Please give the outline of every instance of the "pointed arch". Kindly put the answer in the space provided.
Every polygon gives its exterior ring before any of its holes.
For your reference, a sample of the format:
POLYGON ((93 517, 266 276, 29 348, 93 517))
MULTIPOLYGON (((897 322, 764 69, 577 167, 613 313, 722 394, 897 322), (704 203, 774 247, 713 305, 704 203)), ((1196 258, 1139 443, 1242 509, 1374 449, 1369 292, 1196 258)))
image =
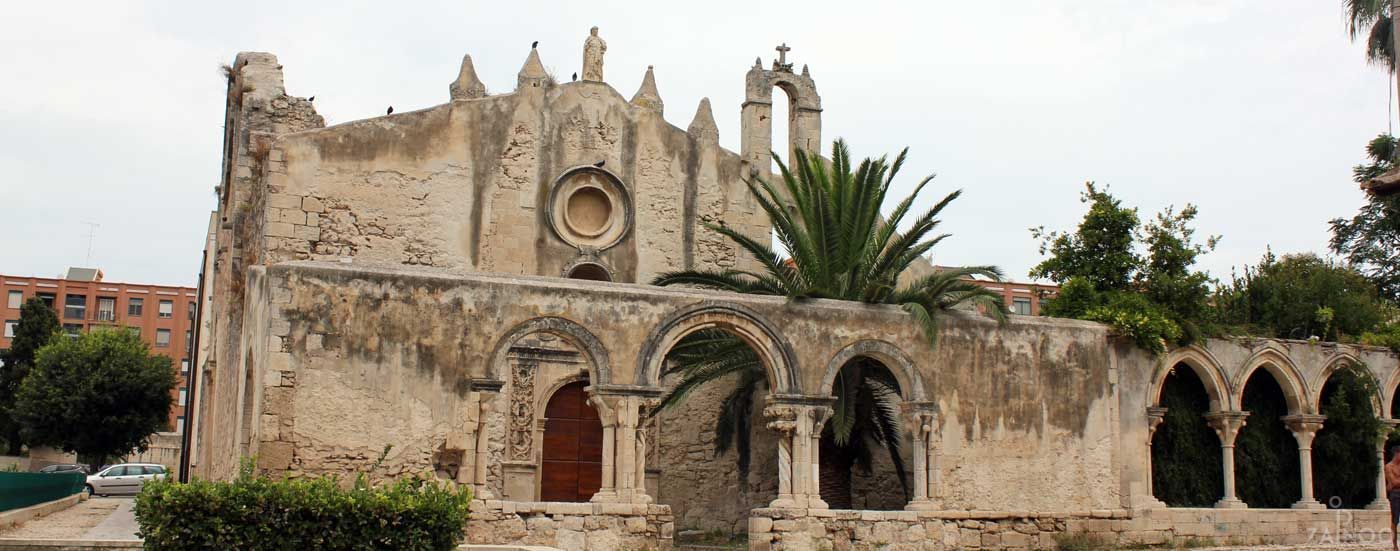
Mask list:
POLYGON ((1383 393, 1384 416, 1388 419, 1393 419, 1397 417, 1392 414, 1393 409, 1397 406, 1395 398, 1397 391, 1400 391, 1400 369, 1392 370, 1388 379, 1381 389, 1383 393))
POLYGON ((1172 350, 1159 363, 1151 381, 1146 403, 1154 405, 1159 403, 1161 392, 1167 378, 1175 366, 1183 364, 1191 368, 1202 382, 1210 399, 1210 412, 1223 411, 1232 406, 1228 383, 1224 376, 1222 366, 1209 351, 1196 345, 1190 345, 1172 350))
MULTIPOLYGON (((1324 387, 1331 377, 1339 370, 1349 365, 1362 363, 1356 356, 1348 352, 1339 352, 1328 359, 1324 367, 1310 385, 1313 391, 1311 400, 1313 411, 1321 411, 1321 402, 1324 387)), ((1371 396, 1373 410, 1382 418, 1388 417, 1388 412, 1382 408, 1388 403, 1384 395, 1385 390, 1380 381, 1370 369, 1364 369, 1365 374, 1376 384, 1377 392, 1371 396)))
POLYGON ((1283 391, 1289 413, 1295 415, 1313 412, 1313 401, 1309 392, 1306 380, 1287 352, 1270 343, 1247 359, 1231 385, 1231 408, 1235 410, 1243 410, 1242 402, 1246 384, 1257 369, 1263 368, 1271 375, 1283 391))

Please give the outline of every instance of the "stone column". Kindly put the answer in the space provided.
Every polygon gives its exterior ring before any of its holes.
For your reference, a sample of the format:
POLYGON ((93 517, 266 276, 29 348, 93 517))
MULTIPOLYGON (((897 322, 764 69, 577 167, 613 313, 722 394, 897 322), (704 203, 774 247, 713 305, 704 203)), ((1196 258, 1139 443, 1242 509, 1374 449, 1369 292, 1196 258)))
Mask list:
POLYGON ((490 457, 489 448, 489 431, 488 427, 490 414, 497 394, 492 392, 478 392, 478 426, 476 430, 476 438, 473 483, 475 498, 484 500, 495 499, 494 493, 489 488, 488 478, 490 457))
POLYGON ((1153 442, 1157 428, 1161 425, 1168 410, 1164 407, 1152 406, 1147 408, 1146 412, 1148 424, 1146 442, 1146 464, 1145 481, 1146 495, 1139 500, 1140 508, 1163 508, 1167 505, 1155 497, 1155 488, 1153 476, 1153 462, 1152 458, 1153 442))
POLYGON ((808 509, 825 509, 830 506, 821 498, 820 489, 820 442, 826 421, 830 419, 833 412, 830 407, 820 406, 808 408, 807 417, 811 425, 809 429, 809 446, 810 453, 809 468, 810 472, 808 498, 808 509))
POLYGON ((941 505, 931 499, 933 492, 931 487, 934 477, 934 447, 936 414, 933 409, 916 403, 906 402, 904 406, 905 420, 912 436, 911 440, 912 472, 913 476, 911 501, 906 506, 906 510, 937 510, 941 505))
POLYGON ((1218 508, 1245 508, 1248 506, 1236 497, 1234 465, 1234 454, 1235 440, 1239 430, 1244 426, 1250 412, 1232 411, 1211 412, 1204 416, 1221 440, 1224 487, 1224 497, 1214 505, 1218 508))
POLYGON ((769 506, 773 508, 798 508, 799 504, 794 486, 794 476, 793 439, 797 428, 799 413, 797 407, 787 404, 773 403, 770 396, 770 404, 764 410, 764 416, 768 419, 767 428, 778 433, 778 496, 769 506))
POLYGON ((1312 443, 1317 433, 1322 427, 1325 416, 1319 415, 1290 415, 1282 418, 1297 441, 1299 454, 1301 497, 1299 501, 1291 506, 1295 509, 1326 509, 1326 506, 1315 499, 1312 468, 1312 443))
POLYGON ((647 494, 646 478, 647 452, 646 430, 643 426, 651 412, 659 405, 659 398, 638 399, 636 438, 635 449, 635 481, 633 486, 635 490, 634 501, 640 502, 651 503, 654 499, 647 494))
POLYGON ((607 405, 607 401, 600 396, 590 392, 589 403, 596 409, 603 427, 601 478, 600 488, 590 500, 594 502, 608 502, 617 500, 615 476, 615 449, 616 417, 615 410, 607 405))
MULTIPOLYGON (((1389 502, 1386 489, 1384 469, 1385 465, 1385 439, 1380 437, 1377 441, 1377 460, 1379 467, 1376 484, 1376 499, 1365 507, 1368 510, 1389 510, 1389 502)), ((1400 421, 1388 419, 1382 419, 1383 423, 1387 424, 1390 428, 1394 428, 1400 421)))
POLYGON ((463 452, 461 462, 455 482, 470 488, 475 488, 476 480, 475 475, 477 460, 476 454, 478 434, 480 425, 479 416, 479 395, 475 392, 470 392, 463 407, 462 418, 462 432, 455 437, 463 452))

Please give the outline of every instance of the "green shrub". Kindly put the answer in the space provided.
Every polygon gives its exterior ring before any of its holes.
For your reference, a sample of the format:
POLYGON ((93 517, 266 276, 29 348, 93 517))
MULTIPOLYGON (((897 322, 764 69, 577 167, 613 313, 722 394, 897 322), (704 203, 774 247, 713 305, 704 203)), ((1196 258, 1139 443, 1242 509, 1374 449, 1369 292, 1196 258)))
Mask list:
POLYGON ((186 484, 167 480, 147 482, 136 499, 135 508, 145 549, 164 550, 238 549, 243 550, 363 550, 380 549, 442 551, 453 549, 463 538, 471 493, 440 482, 412 477, 376 489, 365 482, 363 476, 348 490, 334 477, 274 480, 245 471, 232 482, 194 481, 186 484))

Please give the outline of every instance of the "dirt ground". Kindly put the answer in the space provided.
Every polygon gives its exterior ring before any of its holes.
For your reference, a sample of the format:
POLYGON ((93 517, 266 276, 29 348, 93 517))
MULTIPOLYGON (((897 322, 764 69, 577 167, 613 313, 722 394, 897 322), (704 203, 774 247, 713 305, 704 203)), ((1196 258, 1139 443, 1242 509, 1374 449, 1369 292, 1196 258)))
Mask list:
POLYGON ((105 498, 95 497, 52 514, 37 518, 0 532, 0 537, 7 538, 48 539, 72 539, 89 538, 90 532, 99 531, 98 527, 107 521, 107 526, 114 524, 109 518, 120 520, 115 514, 130 509, 132 498, 105 498))

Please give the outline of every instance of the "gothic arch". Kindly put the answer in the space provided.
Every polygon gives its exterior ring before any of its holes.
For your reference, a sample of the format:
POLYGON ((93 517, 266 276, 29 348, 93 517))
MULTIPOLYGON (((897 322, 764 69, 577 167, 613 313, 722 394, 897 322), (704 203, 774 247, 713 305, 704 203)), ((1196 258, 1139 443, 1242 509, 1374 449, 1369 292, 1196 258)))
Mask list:
POLYGON ((792 348, 773 324, 757 313, 741 305, 711 301, 705 301, 678 309, 655 327, 644 342, 638 357, 635 384, 655 388, 661 387, 660 375, 665 356, 682 338, 698 330, 714 328, 723 329, 741 338, 757 353, 765 365, 772 394, 799 394, 800 390, 794 371, 796 360, 792 348))
MULTIPOLYGON (((1324 387, 1332 375, 1337 371, 1352 363, 1361 363, 1357 357, 1347 352, 1340 352, 1329 358, 1326 365, 1312 382, 1313 393, 1311 399, 1311 405, 1314 411, 1321 411, 1321 402, 1324 387)), ((1372 396, 1372 406, 1377 415, 1383 418, 1389 417, 1388 412, 1382 408, 1388 403, 1385 396, 1381 395, 1385 391, 1380 382, 1370 370, 1365 369, 1366 376, 1371 378, 1376 384, 1378 393, 1372 396)))
POLYGON ((1244 364, 1243 369, 1238 373, 1231 386, 1231 409, 1242 410, 1242 404, 1245 387, 1249 379, 1256 370, 1262 368, 1270 373, 1283 391, 1288 407, 1289 413, 1294 415, 1307 413, 1312 404, 1312 398, 1308 392, 1305 378, 1287 353, 1270 345, 1253 354, 1244 364))
POLYGON ((1394 418, 1391 414, 1392 409, 1396 406, 1394 398, 1397 390, 1400 390, 1400 368, 1392 371, 1386 383, 1381 389, 1383 393, 1384 417, 1388 419, 1394 418))
POLYGON ((897 346, 881 340, 865 339, 856 341, 839 350, 829 361, 819 389, 819 395, 826 396, 831 395, 836 376, 850 360, 864 356, 872 358, 880 362, 893 374, 900 385, 901 396, 906 401, 922 401, 927 399, 922 379, 919 375, 913 362, 897 346))
POLYGON ((1158 365, 1150 384, 1146 404, 1158 405, 1163 386, 1173 367, 1179 364, 1184 364, 1190 367, 1201 380, 1210 399, 1210 412, 1223 411, 1231 406, 1229 387, 1219 363, 1207 350, 1194 344, 1176 349, 1168 353, 1158 365))
POLYGON ((611 382, 610 362, 607 351, 599 339, 581 325, 565 318, 557 317, 542 317, 531 319, 517 325, 499 339, 492 353, 487 374, 489 380, 504 381, 508 372, 507 357, 511 345, 520 338, 531 333, 544 332, 554 334, 568 341, 580 350, 585 357, 590 378, 593 384, 607 384, 611 382))

